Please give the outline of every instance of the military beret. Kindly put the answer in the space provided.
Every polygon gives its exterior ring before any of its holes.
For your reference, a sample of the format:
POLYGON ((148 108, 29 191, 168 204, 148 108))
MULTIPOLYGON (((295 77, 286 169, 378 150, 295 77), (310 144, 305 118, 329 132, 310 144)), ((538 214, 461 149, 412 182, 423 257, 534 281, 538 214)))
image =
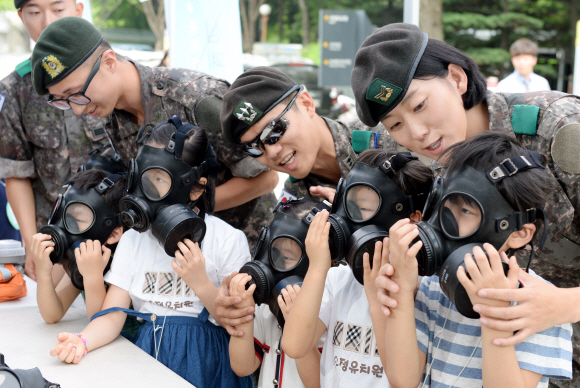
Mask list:
POLYGON ((61 81, 91 56, 103 40, 101 32, 88 21, 79 17, 66 17, 57 20, 47 26, 41 34, 34 48, 31 59, 32 75, 32 81, 35 91, 40 95, 48 94, 48 87, 61 81))
POLYGON ((225 94, 223 100, 223 105, 220 116, 223 135, 230 143, 241 144, 240 139, 247 130, 257 122, 280 102, 282 97, 298 84, 282 72, 272 67, 256 67, 247 71, 238 77, 225 94))
POLYGON ((359 118, 364 124, 373 127, 403 99, 413 78, 416 69, 428 42, 428 35, 424 33, 415 25, 402 23, 396 23, 387 25, 378 29, 365 40, 357 52, 351 77, 351 85, 355 96, 357 113, 359 118))
POLYGON ((14 0, 14 4, 16 9, 20 9, 30 0, 14 0))

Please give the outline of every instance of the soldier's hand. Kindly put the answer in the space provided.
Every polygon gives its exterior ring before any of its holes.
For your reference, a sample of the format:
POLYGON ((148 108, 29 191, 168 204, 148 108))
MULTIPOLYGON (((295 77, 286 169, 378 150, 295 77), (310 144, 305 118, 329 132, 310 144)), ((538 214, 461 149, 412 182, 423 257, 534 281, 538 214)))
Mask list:
POLYGON ((216 314, 218 319, 231 336, 240 337, 244 335, 243 331, 237 330, 235 326, 247 323, 253 320, 253 314, 255 310, 254 306, 246 307, 242 309, 236 309, 235 305, 242 302, 242 298, 238 296, 234 297, 230 296, 229 290, 231 279, 238 274, 235 270, 231 275, 227 276, 221 283, 216 299, 215 298, 216 314))
POLYGON ((322 197, 326 199, 331 203, 333 203, 334 197, 336 193, 336 189, 330 187, 316 186, 312 186, 309 190, 311 195, 315 197, 322 197))

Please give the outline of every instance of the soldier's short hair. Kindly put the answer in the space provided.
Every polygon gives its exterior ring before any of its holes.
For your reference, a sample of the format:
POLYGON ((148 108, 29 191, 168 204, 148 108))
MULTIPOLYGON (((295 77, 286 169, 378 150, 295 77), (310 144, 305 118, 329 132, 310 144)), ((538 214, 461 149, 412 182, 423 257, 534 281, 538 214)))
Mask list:
POLYGON ((512 57, 520 55, 531 55, 537 57, 538 53, 538 45, 534 42, 526 38, 520 38, 513 43, 510 47, 510 53, 512 57))

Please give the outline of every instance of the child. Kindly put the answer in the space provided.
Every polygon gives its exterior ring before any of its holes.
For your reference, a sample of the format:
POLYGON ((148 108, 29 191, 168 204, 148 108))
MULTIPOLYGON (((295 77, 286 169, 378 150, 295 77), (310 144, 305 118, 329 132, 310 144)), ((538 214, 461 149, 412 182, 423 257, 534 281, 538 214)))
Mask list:
MULTIPOLYGON (((89 208, 78 203, 65 204, 71 190, 58 200, 55 206, 55 212, 61 207, 68 220, 76 220, 67 224, 70 230, 63 229, 64 233, 70 236, 87 230, 83 237, 93 238, 80 243, 77 247, 57 247, 64 250, 73 249, 78 271, 82 277, 82 285, 77 284, 77 279, 74 262, 68 262, 69 271, 74 280, 66 273, 55 289, 51 275, 53 266, 50 256, 55 249, 55 245, 50 234, 38 233, 33 236, 30 251, 36 268, 37 280, 37 301, 41 315, 47 323, 56 323, 62 318, 81 291, 78 287, 84 286, 87 314, 89 318, 101 310, 106 293, 103 275, 111 255, 111 250, 104 244, 111 245, 116 244, 120 240, 124 227, 112 225, 105 229, 105 237, 109 230, 113 230, 106 239, 99 239, 99 231, 94 228, 90 228, 95 216, 100 222, 104 214, 94 214, 89 208)), ((95 189, 109 174, 100 170, 88 170, 75 174, 70 180, 70 186, 80 195, 90 198, 89 191, 95 189)), ((122 176, 101 195, 101 203, 92 204, 97 207, 103 206, 115 213, 119 213, 119 200, 125 195, 126 177, 122 176)), ((51 216, 51 223, 54 224, 60 216, 60 215, 51 216)), ((81 196, 74 200, 83 200, 81 196)))
MULTIPOLYGON (((287 321, 281 346, 291 358, 300 358, 307 354, 325 332, 326 340, 321 362, 321 387, 382 387, 388 385, 382 366, 384 335, 386 321, 381 312, 376 296, 374 281, 380 267, 385 263, 389 253, 381 247, 388 239, 375 243, 372 270, 368 252, 363 253, 364 275, 364 287, 357 279, 357 267, 342 266, 331 268, 331 256, 329 242, 330 225, 327 221, 329 214, 325 210, 316 215, 310 227, 306 241, 306 249, 311 262, 300 293, 287 321)), ((343 195, 348 204, 351 182, 356 180, 357 163, 376 167, 376 177, 369 177, 368 186, 380 179, 392 179, 398 191, 415 198, 415 194, 426 193, 432 182, 432 171, 418 160, 409 160, 389 170, 388 176, 383 170, 393 159, 394 153, 381 150, 369 150, 360 156, 345 183, 346 195, 338 191, 334 201, 342 202, 343 195)), ((400 213, 398 203, 390 203, 398 194, 393 193, 380 192, 381 207, 388 206, 391 212, 388 221, 376 219, 376 224, 383 222, 393 222, 404 217, 410 217, 417 221, 422 217, 420 211, 408 207, 400 213)), ((373 221, 371 214, 379 214, 382 210, 366 206, 374 201, 365 201, 366 205, 356 206, 361 213, 357 217, 373 221)), ((418 208, 422 205, 416 202, 418 208)))
MULTIPOLYGON (((200 208, 209 211, 213 208, 213 178, 206 166, 215 164, 215 157, 206 133, 202 128, 182 123, 175 117, 147 132, 141 137, 139 153, 130 172, 133 179, 129 185, 142 187, 144 195, 135 199, 149 207, 177 193, 185 193, 180 204, 189 203, 205 224, 205 236, 200 244, 187 238, 178 241, 174 259, 167 254, 159 240, 153 236, 156 220, 151 228, 141 233, 131 230, 125 233, 118 245, 115 260, 105 279, 110 285, 103 307, 111 310, 100 313, 78 336, 72 333, 61 333, 58 337, 59 343, 51 350, 51 354, 68 363, 79 363, 84 354, 107 344, 117 337, 126 318, 125 309, 132 303, 137 315, 145 321, 138 334, 135 344, 192 384, 199 387, 244 387, 252 385, 251 379, 236 377, 229 365, 227 332, 216 323, 214 299, 221 281, 235 269, 240 268, 250 257, 247 241, 243 233, 209 214, 204 215, 200 208)), ((178 216, 185 214, 177 211, 178 216)))
MULTIPOLYGON (((261 365, 258 387, 264 387, 271 386, 274 380, 279 387, 320 387, 320 353, 317 346, 312 348, 310 352, 303 358, 295 360, 287 356, 281 349, 282 328, 279 324, 276 316, 271 312, 268 303, 262 303, 256 310, 254 321, 241 325, 236 326, 236 330, 241 330, 245 334, 241 337, 231 336, 229 349, 231 366, 235 373, 240 376, 246 376, 252 374, 261 365)), ((275 268, 279 267, 285 271, 289 271, 296 267, 302 260, 307 259, 304 249, 304 241, 303 236, 299 242, 291 238, 282 238, 273 239, 270 233, 270 238, 263 242, 264 249, 271 245, 271 262, 275 268)), ((279 214, 275 218, 270 227, 284 221, 286 215, 301 221, 319 202, 307 199, 303 199, 299 201, 290 201, 278 209, 279 214)), ((255 305, 253 294, 257 286, 253 283, 246 292, 245 285, 253 278, 246 273, 240 273, 233 277, 230 283, 230 295, 242 297, 242 302, 234 307, 241 309, 255 305)), ((282 289, 281 294, 277 298, 277 302, 284 317, 286 319, 300 289, 299 285, 295 284, 282 289)), ((253 260, 260 259, 258 251, 253 260)))
MULTIPOLYGON (((571 378, 571 324, 559 325, 530 336, 519 346, 498 347, 493 339, 511 336, 513 332, 495 330, 481 325, 479 321, 467 318, 458 312, 458 308, 465 310, 465 304, 459 307, 452 303, 446 293, 457 299, 459 292, 453 292, 449 285, 455 272, 460 283, 465 289, 472 304, 483 303, 495 307, 508 306, 509 302, 492 301, 481 298, 478 291, 484 288, 517 288, 520 271, 514 256, 509 261, 509 272, 505 274, 501 259, 508 262, 506 251, 522 248, 531 241, 536 231, 535 218, 536 208, 544 203, 550 190, 549 179, 541 163, 514 139, 505 134, 487 133, 450 147, 444 155, 448 157, 447 171, 431 216, 425 224, 414 225, 403 219, 390 228, 389 259, 394 269, 392 279, 398 286, 398 292, 390 296, 397 301, 396 309, 391 310, 387 323, 385 347, 388 379, 392 387, 416 387, 420 384, 429 387, 548 387, 548 378, 567 379, 571 378), (474 254, 455 255, 451 251, 443 264, 441 280, 437 275, 423 278, 415 302, 413 293, 416 286, 418 262, 416 257, 425 253, 422 248, 430 242, 422 238, 413 244, 422 229, 438 223, 445 234, 455 239, 440 237, 441 246, 463 246, 467 243, 493 242, 467 249, 474 254), (457 271, 450 271, 447 261, 465 262, 457 271), (503 168, 508 168, 521 162, 516 173, 504 173, 503 168)), ((384 292, 382 270, 376 285, 384 292)), ((438 229, 433 227, 434 235, 438 235, 438 229)))

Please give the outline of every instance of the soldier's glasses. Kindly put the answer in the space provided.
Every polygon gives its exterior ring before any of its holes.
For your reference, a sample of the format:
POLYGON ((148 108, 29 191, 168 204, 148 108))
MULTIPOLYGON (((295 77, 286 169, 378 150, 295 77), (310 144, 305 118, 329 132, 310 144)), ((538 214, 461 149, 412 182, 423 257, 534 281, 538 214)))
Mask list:
POLYGON ((254 140, 249 143, 245 144, 244 152, 249 156, 256 158, 264 154, 265 145, 271 145, 276 144, 288 128, 290 121, 282 117, 291 109, 291 108, 300 93, 304 90, 303 86, 299 87, 297 85, 272 105, 275 106, 287 97, 291 93, 298 89, 298 91, 287 106, 278 117, 275 118, 254 140))
POLYGON ((84 94, 86 91, 90 83, 98 71, 100 67, 100 65, 102 54, 101 54, 92 69, 82 89, 78 92, 73 94, 66 98, 62 99, 55 99, 51 94, 48 99, 48 104, 52 106, 61 110, 67 110, 71 109, 70 102, 79 105, 86 105, 91 102, 90 98, 84 94))

